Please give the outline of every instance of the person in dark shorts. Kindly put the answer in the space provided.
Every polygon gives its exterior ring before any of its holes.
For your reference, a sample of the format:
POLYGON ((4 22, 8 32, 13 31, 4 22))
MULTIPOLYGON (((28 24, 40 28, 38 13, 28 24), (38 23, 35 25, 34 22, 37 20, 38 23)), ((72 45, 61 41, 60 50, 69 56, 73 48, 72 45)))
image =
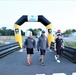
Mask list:
POLYGON ((59 64, 60 62, 60 56, 62 52, 62 48, 64 48, 63 38, 62 40, 61 35, 62 34, 58 34, 56 40, 55 38, 54 49, 55 50, 57 55, 55 55, 55 59, 56 59, 59 64))
POLYGON ((40 37, 38 38, 37 47, 38 51, 40 51, 40 60, 42 65, 44 66, 44 57, 46 50, 49 46, 48 45, 48 40, 46 36, 45 35, 45 31, 42 31, 42 33, 40 37))
POLYGON ((32 33, 30 33, 29 37, 26 38, 24 43, 24 47, 27 52, 27 64, 28 66, 31 65, 32 61, 32 54, 34 54, 34 53, 33 49, 34 51, 36 47, 36 43, 35 40, 32 36, 32 33))

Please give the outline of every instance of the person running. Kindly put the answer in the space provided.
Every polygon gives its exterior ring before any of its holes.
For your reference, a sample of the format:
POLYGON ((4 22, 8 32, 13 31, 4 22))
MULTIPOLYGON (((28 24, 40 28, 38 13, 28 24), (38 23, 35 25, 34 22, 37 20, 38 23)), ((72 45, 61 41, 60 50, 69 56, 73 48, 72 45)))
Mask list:
POLYGON ((32 54, 34 53, 33 49, 34 51, 36 47, 36 43, 35 40, 32 36, 32 32, 31 34, 30 32, 29 37, 26 38, 24 43, 24 47, 27 52, 27 64, 28 66, 32 64, 32 54))
POLYGON ((55 55, 55 59, 56 59, 59 64, 60 62, 60 56, 62 52, 62 48, 64 48, 64 45, 63 40, 60 33, 59 35, 58 33, 56 40, 55 38, 54 49, 55 50, 57 55, 55 55))
POLYGON ((44 57, 46 50, 48 47, 48 40, 46 36, 45 35, 45 31, 42 31, 42 33, 40 37, 38 38, 37 47, 38 51, 40 51, 40 60, 42 65, 44 66, 44 57))

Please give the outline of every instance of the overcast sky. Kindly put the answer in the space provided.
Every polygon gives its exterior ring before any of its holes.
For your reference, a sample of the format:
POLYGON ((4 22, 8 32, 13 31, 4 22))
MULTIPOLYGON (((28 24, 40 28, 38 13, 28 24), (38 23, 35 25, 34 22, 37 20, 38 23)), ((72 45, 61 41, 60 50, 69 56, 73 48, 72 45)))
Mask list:
MULTIPOLYGON (((59 29, 63 32, 64 31, 67 29, 76 29, 76 1, 74 0, 10 0, 12 1, 8 0, 7 1, 3 0, 2 1, 0 0, 0 28, 4 26, 8 28, 9 28, 13 29, 14 23, 23 15, 42 15, 48 19, 52 24, 53 26, 53 30, 55 31, 59 29)), ((27 23, 26 21, 21 27, 22 30, 25 31, 27 30, 25 29, 34 28, 39 28, 46 29, 41 23, 35 22, 31 22, 33 23, 29 22, 27 23)))

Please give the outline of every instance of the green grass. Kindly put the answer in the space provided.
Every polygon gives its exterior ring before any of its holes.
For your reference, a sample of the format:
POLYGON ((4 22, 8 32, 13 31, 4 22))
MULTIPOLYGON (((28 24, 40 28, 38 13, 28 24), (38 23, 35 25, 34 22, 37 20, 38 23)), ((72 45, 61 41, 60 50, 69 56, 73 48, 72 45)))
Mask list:
POLYGON ((76 42, 68 42, 66 43, 65 41, 64 45, 67 46, 73 47, 76 48, 76 42))
POLYGON ((3 45, 5 45, 5 43, 1 42, 0 41, 0 46, 3 45))
POLYGON ((2 45, 2 43, 0 41, 0 45, 2 45))
POLYGON ((1 45, 3 43, 1 42, 0 42, 1 45))

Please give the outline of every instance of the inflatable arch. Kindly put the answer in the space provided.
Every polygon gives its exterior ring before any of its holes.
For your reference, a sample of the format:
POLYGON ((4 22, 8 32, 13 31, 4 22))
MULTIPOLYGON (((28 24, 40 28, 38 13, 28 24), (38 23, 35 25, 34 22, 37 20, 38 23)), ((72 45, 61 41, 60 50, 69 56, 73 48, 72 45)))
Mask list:
POLYGON ((47 34, 48 39, 49 47, 53 41, 54 43, 54 38, 52 32, 52 26, 51 22, 48 21, 43 15, 33 16, 23 15, 20 19, 16 21, 14 25, 15 31, 15 38, 16 42, 19 42, 21 49, 22 47, 22 40, 20 26, 25 22, 41 22, 46 28, 48 32, 48 36, 47 34))

